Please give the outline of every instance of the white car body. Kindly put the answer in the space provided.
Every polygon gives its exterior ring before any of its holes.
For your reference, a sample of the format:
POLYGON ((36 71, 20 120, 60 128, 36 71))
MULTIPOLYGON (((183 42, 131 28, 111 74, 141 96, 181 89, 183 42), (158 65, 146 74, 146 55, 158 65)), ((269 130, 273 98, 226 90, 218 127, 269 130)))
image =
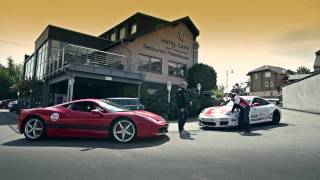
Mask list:
MULTIPOLYGON (((238 126, 238 122, 239 112, 235 111, 234 113, 231 112, 233 105, 233 101, 228 101, 225 105, 207 108, 202 111, 199 115, 198 120, 200 126, 207 127, 234 127, 238 126)), ((255 96, 239 96, 247 101, 251 105, 249 114, 250 118, 250 124, 253 124, 265 122, 272 122, 273 120, 274 112, 279 111, 279 122, 281 117, 281 111, 279 107, 263 98, 255 96)))

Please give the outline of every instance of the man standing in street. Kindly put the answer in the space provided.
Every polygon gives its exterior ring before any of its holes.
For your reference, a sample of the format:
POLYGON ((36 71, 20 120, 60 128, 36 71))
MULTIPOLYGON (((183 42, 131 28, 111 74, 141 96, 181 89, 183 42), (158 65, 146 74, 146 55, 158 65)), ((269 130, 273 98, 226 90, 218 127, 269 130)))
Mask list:
POLYGON ((189 85, 185 82, 183 82, 180 86, 177 91, 176 97, 177 99, 178 117, 178 124, 179 132, 182 136, 183 135, 187 133, 184 129, 184 126, 187 119, 187 109, 188 103, 186 97, 186 90, 188 86, 189 85))
POLYGON ((249 133, 251 132, 250 127, 250 116, 249 118, 250 106, 248 102, 247 102, 236 93, 237 94, 234 94, 232 99, 234 103, 232 110, 232 114, 233 113, 235 109, 240 109, 239 118, 238 117, 238 122, 240 126, 240 130, 242 130, 244 127, 244 131, 245 133, 249 133))

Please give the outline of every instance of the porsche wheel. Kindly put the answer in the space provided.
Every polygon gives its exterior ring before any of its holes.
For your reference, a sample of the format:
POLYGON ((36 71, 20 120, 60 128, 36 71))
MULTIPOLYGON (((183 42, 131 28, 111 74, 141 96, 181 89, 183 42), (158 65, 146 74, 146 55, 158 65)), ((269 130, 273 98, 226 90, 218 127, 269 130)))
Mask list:
POLYGON ((42 120, 41 120, 37 118, 31 118, 27 120, 24 126, 24 133, 25 137, 29 140, 37 140, 43 138, 45 134, 45 126, 42 120))
POLYGON ((112 127, 112 136, 116 141, 121 143, 125 143, 129 142, 135 138, 137 130, 136 131, 136 127, 132 121, 127 119, 120 119, 116 121, 115 122, 112 127))
POLYGON ((272 119, 272 123, 275 124, 279 124, 281 117, 280 116, 280 112, 277 110, 273 112, 272 119))

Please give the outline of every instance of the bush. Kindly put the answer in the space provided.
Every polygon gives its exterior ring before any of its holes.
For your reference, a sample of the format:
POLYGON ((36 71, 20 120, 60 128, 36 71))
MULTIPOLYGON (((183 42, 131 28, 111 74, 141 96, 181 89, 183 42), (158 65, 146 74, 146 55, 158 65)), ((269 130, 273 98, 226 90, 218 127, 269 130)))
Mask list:
MULTIPOLYGON (((143 87, 142 89, 141 100, 144 105, 146 110, 154 113, 158 114, 167 119, 168 117, 168 108, 169 110, 169 119, 172 120, 176 120, 177 118, 177 112, 176 99, 177 87, 173 87, 171 93, 171 101, 169 107, 167 102, 168 94, 167 90, 165 87, 158 89, 155 93, 151 95, 147 93, 147 88, 143 87)), ((210 97, 206 96, 200 96, 196 93, 195 89, 188 89, 189 93, 186 94, 187 98, 187 101, 192 101, 192 106, 188 107, 188 113, 189 117, 195 117, 205 108, 213 106, 214 102, 210 97)))

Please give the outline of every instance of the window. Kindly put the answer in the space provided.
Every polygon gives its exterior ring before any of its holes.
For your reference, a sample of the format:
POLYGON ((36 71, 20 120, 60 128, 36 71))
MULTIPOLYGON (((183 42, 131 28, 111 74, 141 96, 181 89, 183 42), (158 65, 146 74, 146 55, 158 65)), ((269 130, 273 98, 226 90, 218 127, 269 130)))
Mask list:
POLYGON ((255 79, 258 79, 258 74, 256 74, 258 73, 254 74, 255 79))
POLYGON ((265 77, 271 77, 271 72, 265 72, 265 77))
POLYGON ((265 82, 265 87, 269 87, 269 82, 265 82))
POLYGON ((125 38, 126 34, 126 29, 124 26, 120 31, 120 39, 119 37, 120 40, 124 38, 125 38))
POLYGON ((71 110, 78 111, 87 112, 91 112, 93 110, 97 109, 101 111, 103 111, 103 108, 102 108, 95 103, 86 101, 82 102, 78 102, 69 104, 65 106, 67 108, 71 110))
POLYGON ((259 98, 255 98, 252 103, 252 104, 257 103, 259 103, 259 107, 260 106, 271 104, 269 102, 263 99, 259 98))
POLYGON ((37 51, 37 64, 36 68, 37 68, 36 72, 36 76, 39 80, 43 79, 43 74, 44 76, 47 72, 46 70, 47 56, 47 52, 48 48, 47 44, 49 44, 47 42, 43 44, 37 51))
POLYGON ((273 87, 273 81, 270 81, 270 87, 273 87))
POLYGON ((173 62, 169 62, 168 67, 168 75, 172 76, 185 77, 186 75, 186 67, 187 67, 186 65, 173 62))
POLYGON ((31 79, 33 78, 34 66, 34 57, 33 54, 31 58, 28 58, 30 59, 26 62, 25 67, 25 79, 31 79))
POLYGON ((113 32, 110 37, 111 42, 112 41, 116 41, 116 32, 113 32))
POLYGON ((139 70, 147 71, 151 72, 162 73, 162 60, 158 58, 153 57, 145 55, 141 55, 140 53, 140 61, 139 70))
POLYGON ((132 34, 136 33, 137 29, 137 24, 135 23, 131 25, 131 29, 130 34, 132 34))

